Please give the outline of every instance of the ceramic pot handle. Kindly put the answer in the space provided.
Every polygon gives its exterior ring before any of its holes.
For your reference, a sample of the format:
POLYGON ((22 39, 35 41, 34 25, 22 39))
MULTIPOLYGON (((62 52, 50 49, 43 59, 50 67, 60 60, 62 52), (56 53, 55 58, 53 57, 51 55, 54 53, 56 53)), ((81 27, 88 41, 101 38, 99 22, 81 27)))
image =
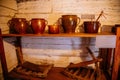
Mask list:
POLYGON ((80 19, 81 18, 77 17, 78 20, 77 27, 80 22, 80 19))

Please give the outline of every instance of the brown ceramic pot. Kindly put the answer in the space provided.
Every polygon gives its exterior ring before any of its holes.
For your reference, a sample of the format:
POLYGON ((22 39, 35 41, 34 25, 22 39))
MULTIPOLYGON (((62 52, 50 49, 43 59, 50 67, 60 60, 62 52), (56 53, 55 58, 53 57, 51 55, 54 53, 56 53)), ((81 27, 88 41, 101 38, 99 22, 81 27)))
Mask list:
POLYGON ((83 24, 84 32, 87 33, 98 33, 99 27, 100 27, 100 23, 97 21, 98 22, 94 21, 85 21, 83 24))
POLYGON ((39 34, 44 33, 46 25, 47 25, 47 21, 45 19, 41 18, 33 18, 31 21, 31 25, 35 34, 39 34))
POLYGON ((13 18, 7 22, 9 23, 8 24, 10 29, 10 33, 14 33, 25 34, 28 26, 28 23, 26 19, 24 18, 13 18))
POLYGON ((48 30, 50 34, 58 34, 59 32, 59 27, 60 29, 59 25, 48 25, 48 30))
POLYGON ((78 15, 63 15, 61 16, 63 17, 58 20, 61 21, 61 24, 63 28, 65 33, 75 33, 75 30, 77 26, 80 22, 80 18, 78 17, 76 16, 78 15))

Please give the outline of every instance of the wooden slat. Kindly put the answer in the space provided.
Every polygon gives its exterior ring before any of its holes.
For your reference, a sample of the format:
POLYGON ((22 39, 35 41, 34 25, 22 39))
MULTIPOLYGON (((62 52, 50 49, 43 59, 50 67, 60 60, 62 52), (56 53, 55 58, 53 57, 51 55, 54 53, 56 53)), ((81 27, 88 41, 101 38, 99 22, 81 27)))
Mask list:
POLYGON ((95 63, 103 60, 101 59, 96 59, 94 60, 86 61, 75 64, 72 64, 67 67, 70 68, 79 68, 81 66, 86 66, 90 64, 95 63))

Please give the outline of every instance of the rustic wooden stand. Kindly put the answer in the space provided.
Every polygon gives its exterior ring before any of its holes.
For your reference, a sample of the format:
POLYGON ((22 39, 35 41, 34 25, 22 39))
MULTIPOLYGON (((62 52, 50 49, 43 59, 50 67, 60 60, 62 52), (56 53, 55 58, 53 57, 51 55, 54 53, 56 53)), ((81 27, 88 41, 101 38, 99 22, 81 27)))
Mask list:
MULTIPOLYGON (((1 34, 1 29, 0 32, 0 57, 2 66, 3 74, 5 80, 8 80, 8 75, 9 77, 8 73, 9 74, 6 62, 5 51, 4 52, 3 38, 6 37, 14 37, 18 38, 17 40, 19 44, 17 45, 19 46, 16 46, 18 50, 19 53, 20 51, 19 56, 21 56, 21 58, 19 60, 19 64, 23 64, 24 60, 23 61, 22 54, 20 44, 20 38, 23 36, 32 36, 36 37, 34 36, 38 37, 42 36, 51 37, 96 37, 98 35, 115 35, 111 33, 107 33, 93 34, 82 33, 70 34, 64 34, 66 33, 62 34, 36 34, 38 35, 34 34, 1 34)), ((117 33, 116 37, 117 35, 117 40, 115 41, 117 41, 114 55, 113 55, 114 57, 113 61, 112 76, 112 80, 117 80, 118 74, 118 70, 120 63, 120 53, 119 55, 120 49, 119 50, 120 46, 120 28, 117 29, 117 33)), ((109 60, 111 56, 105 57, 107 58, 107 62, 109 62, 105 64, 110 64, 110 60, 109 60)), ((109 53, 111 53, 111 50, 108 50, 109 53)))

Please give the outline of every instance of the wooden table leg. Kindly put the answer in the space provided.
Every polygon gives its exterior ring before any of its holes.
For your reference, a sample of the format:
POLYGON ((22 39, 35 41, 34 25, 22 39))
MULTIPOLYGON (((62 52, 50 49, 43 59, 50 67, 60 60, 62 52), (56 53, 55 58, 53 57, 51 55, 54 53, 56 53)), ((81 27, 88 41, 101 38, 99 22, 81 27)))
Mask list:
MULTIPOLYGON (((2 67, 4 80, 7 80, 8 72, 8 70, 6 60, 4 48, 2 36, 0 36, 0 58, 1 63, 2 67)), ((0 35, 1 35, 1 29, 0 31, 0 35)))
POLYGON ((114 58, 113 61, 114 59, 113 63, 112 74, 112 80, 117 80, 118 76, 119 67, 120 63, 120 28, 117 28, 117 33, 116 42, 116 46, 115 51, 114 58))

